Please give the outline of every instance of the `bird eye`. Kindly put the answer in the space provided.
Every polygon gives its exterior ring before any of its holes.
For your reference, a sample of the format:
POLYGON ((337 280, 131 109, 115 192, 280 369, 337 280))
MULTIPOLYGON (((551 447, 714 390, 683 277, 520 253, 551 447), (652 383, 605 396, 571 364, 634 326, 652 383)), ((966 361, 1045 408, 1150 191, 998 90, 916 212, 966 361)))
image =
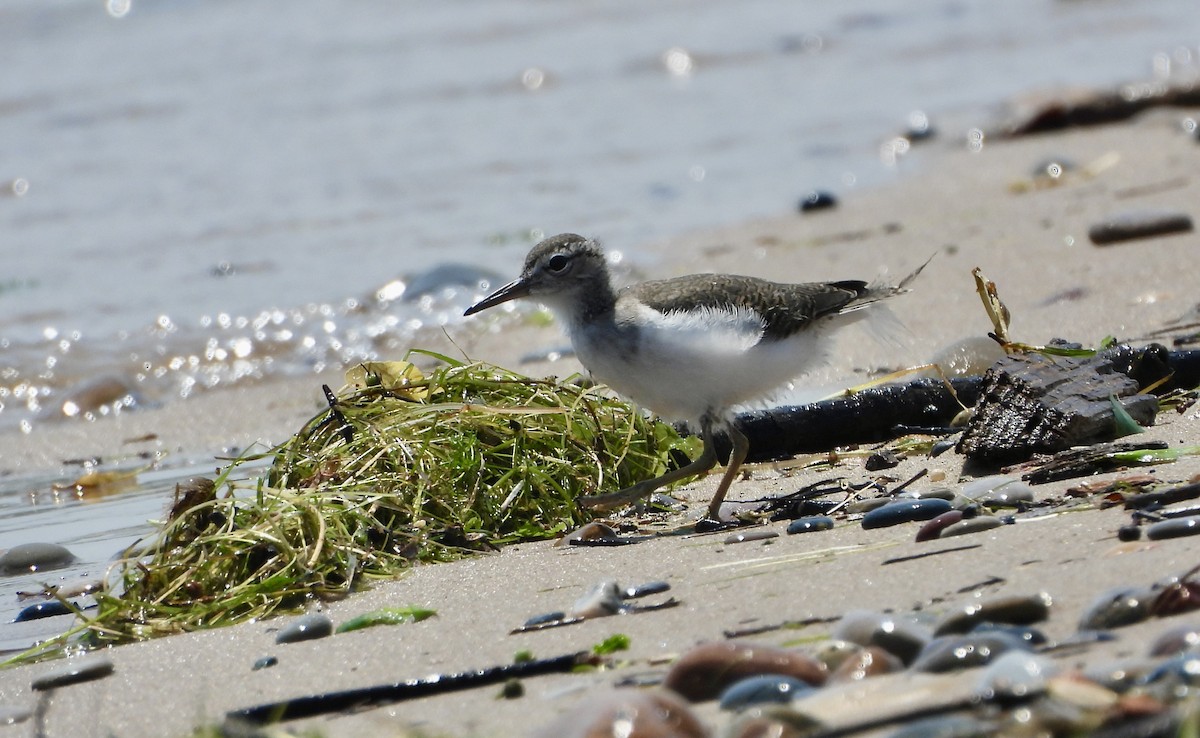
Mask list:
POLYGON ((554 273, 561 273, 565 271, 569 265, 570 261, 566 255, 562 254, 555 254, 547 261, 547 269, 554 273))

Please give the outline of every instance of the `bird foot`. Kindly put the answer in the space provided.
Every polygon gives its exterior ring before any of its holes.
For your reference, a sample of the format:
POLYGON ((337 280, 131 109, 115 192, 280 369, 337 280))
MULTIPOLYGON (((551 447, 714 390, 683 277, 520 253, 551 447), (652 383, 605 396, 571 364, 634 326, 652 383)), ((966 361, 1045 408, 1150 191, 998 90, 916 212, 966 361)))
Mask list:
MULTIPOLYGON (((577 498, 577 504, 581 507, 601 512, 611 511, 640 500, 652 494, 660 485, 643 482, 615 492, 598 495, 590 495, 577 498)), ((647 480, 653 482, 658 480, 647 480)))

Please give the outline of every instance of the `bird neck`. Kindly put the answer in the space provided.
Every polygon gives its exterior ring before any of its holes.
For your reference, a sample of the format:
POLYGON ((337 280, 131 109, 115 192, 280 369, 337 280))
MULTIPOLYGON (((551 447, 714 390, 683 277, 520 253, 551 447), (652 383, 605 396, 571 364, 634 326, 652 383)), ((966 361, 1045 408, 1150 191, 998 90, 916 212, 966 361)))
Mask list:
POLYGON ((570 327, 580 329, 613 322, 617 298, 616 293, 607 279, 593 281, 569 293, 563 294, 560 300, 550 306, 570 327))

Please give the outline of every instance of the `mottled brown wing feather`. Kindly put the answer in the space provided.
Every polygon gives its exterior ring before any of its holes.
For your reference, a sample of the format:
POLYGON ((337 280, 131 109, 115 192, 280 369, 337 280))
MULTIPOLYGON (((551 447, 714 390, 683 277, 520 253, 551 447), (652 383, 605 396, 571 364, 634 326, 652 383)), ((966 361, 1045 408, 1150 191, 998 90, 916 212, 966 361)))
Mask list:
POLYGON ((624 291, 659 312, 689 311, 702 308, 725 309, 736 307, 752 310, 763 317, 765 339, 781 339, 803 329, 817 318, 838 312, 868 292, 867 282, 854 280, 825 283, 776 283, 751 277, 713 274, 701 274, 671 279, 646 282, 628 288, 624 291))

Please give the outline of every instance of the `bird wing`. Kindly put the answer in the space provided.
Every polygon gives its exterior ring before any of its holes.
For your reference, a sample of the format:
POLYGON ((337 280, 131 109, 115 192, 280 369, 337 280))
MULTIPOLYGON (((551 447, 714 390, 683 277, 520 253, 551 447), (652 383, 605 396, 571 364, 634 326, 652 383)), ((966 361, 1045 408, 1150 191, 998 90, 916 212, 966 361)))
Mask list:
POLYGON ((702 274, 641 283, 622 291, 662 314, 700 310, 752 312, 761 318, 764 340, 779 340, 802 330, 819 318, 840 312, 868 293, 868 283, 858 280, 823 283, 777 283, 751 277, 713 274, 702 274))

